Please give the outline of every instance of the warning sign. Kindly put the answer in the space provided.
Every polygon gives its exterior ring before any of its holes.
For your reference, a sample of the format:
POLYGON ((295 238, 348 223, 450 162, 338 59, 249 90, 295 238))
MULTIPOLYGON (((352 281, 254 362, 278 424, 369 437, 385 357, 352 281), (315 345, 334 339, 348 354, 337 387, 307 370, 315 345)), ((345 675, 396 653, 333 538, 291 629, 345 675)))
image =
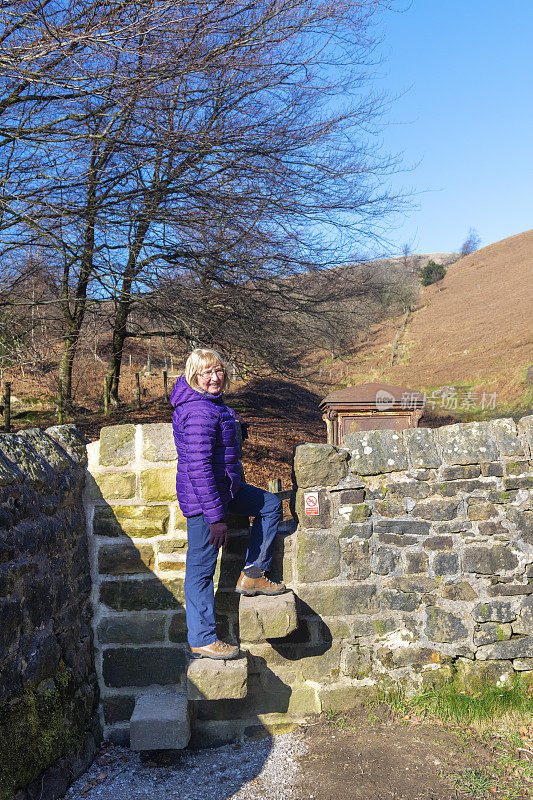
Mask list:
POLYGON ((304 492, 304 503, 305 515, 319 515, 319 503, 318 492, 304 492))

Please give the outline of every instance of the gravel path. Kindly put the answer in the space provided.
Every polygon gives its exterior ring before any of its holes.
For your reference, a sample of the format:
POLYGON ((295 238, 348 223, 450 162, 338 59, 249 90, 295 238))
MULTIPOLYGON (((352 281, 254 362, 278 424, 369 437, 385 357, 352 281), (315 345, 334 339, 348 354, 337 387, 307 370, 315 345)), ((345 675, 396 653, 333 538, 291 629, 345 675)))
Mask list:
POLYGON ((124 748, 107 746, 102 749, 89 770, 67 791, 66 800, 153 800, 251 800, 288 800, 293 796, 292 787, 298 771, 296 757, 305 752, 306 748, 302 734, 290 733, 258 741, 225 745, 221 747, 202 750, 187 750, 155 756, 140 755, 124 748))

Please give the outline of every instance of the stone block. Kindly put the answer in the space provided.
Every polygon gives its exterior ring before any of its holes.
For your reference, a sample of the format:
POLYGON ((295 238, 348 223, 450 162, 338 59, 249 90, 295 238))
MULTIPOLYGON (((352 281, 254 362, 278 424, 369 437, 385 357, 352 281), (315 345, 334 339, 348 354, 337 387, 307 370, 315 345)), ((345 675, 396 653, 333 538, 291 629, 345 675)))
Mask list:
POLYGON ((81 431, 77 429, 74 424, 66 424, 68 425, 53 426, 46 429, 45 433, 57 442, 77 464, 87 465, 87 447, 88 441, 81 431))
POLYGON ((497 511, 496 507, 491 503, 484 501, 478 501, 470 500, 468 504, 467 513, 469 520, 487 520, 496 515, 497 511))
POLYGON ((304 583, 328 580, 340 575, 340 549, 338 537, 334 534, 318 531, 300 531, 297 535, 298 548, 297 553, 297 568, 299 581, 304 583))
POLYGON ((352 540, 343 542, 342 547, 342 558, 344 562, 348 567, 348 578, 356 580, 364 580, 371 574, 369 546, 367 541, 357 542, 352 540))
POLYGON ((325 686, 319 687, 318 692, 318 698, 321 711, 329 710, 338 711, 343 711, 360 707, 374 698, 377 692, 376 686, 338 683, 325 686))
POLYGON ((358 679, 362 679, 368 677, 371 673, 371 651, 370 647, 355 644, 348 647, 345 652, 344 659, 344 665, 342 671, 348 677, 358 679))
POLYGON ((451 613, 435 607, 426 608, 427 618, 425 629, 429 639, 436 642, 442 642, 453 643, 464 640, 468 636, 468 631, 460 618, 451 613))
POLYGON ((482 422, 460 423, 446 426, 436 429, 435 434, 440 442, 444 459, 448 464, 453 465, 457 464, 462 465, 475 464, 498 459, 499 455, 498 449, 488 422, 482 422))
POLYGON ((441 690, 453 682, 454 670, 452 666, 448 665, 446 665, 436 668, 426 668, 422 673, 422 688, 424 692, 441 690))
POLYGON ((363 539, 369 539, 372 535, 372 523, 370 520, 361 524, 350 524, 345 526, 340 530, 339 535, 340 538, 350 538, 357 537, 363 539))
POLYGON ((481 467, 473 464, 462 466, 444 466, 441 471, 441 476, 444 481, 457 481, 467 479, 474 479, 479 477, 481 473, 481 467))
POLYGON ((490 421, 490 423, 494 439, 500 452, 504 456, 518 456, 524 454, 524 448, 518 436, 518 430, 515 421, 511 418, 501 418, 490 421))
POLYGON ((487 594, 492 597, 501 596, 520 596, 533 594, 533 585, 525 584, 496 583, 487 587, 487 594))
POLYGON ((469 495, 486 491, 489 486, 476 479, 469 479, 467 480, 462 480, 446 481, 442 483, 433 485, 436 494, 439 494, 445 497, 454 497, 461 496, 465 494, 469 495))
POLYGON ((144 544, 135 545, 132 541, 114 544, 106 544, 101 546, 98 551, 98 568, 100 574, 114 575, 144 573, 150 573, 155 563, 155 557, 153 547, 149 544, 144 544))
POLYGON ((530 471, 529 462, 524 460, 519 460, 513 461, 509 460, 505 462, 505 472, 507 476, 514 476, 527 475, 530 471))
POLYGON ((175 501, 177 499, 176 492, 176 467, 170 468, 156 468, 141 470, 140 477, 140 487, 141 497, 147 502, 175 501))
POLYGON ((481 467, 481 474, 485 477, 503 477, 504 472, 503 465, 499 462, 488 462, 480 465, 481 467))
POLYGON ((31 445, 40 456, 57 472, 61 472, 72 469, 75 466, 73 461, 62 447, 51 437, 38 428, 22 430, 17 435, 31 445))
POLYGON ((423 543, 423 547, 428 550, 436 551, 445 550, 451 550, 453 547, 453 540, 451 536, 432 536, 425 539, 423 543))
POLYGON ((319 513, 315 515, 306 515, 304 512, 304 490, 298 489, 296 496, 296 514, 300 525, 305 528, 326 529, 330 527, 332 519, 331 510, 331 505, 329 497, 325 489, 318 489, 319 513))
POLYGON ((339 643, 334 642, 312 647, 308 651, 302 649, 301 654, 303 657, 298 660, 298 666, 302 679, 325 683, 338 678, 340 671, 340 665, 341 651, 339 643))
MULTIPOLYGON (((111 536, 128 536, 132 538, 146 538, 166 534, 168 530, 170 511, 168 505, 153 506, 138 505, 134 506, 103 506, 95 508, 93 531, 96 535, 111 536)), ((162 542, 160 546, 164 546, 162 542)))
POLYGON ((414 480, 413 481, 397 482, 390 483, 385 487, 387 497, 401 501, 402 501, 406 498, 410 498, 416 500, 421 500, 427 498, 430 494, 430 488, 426 483, 414 480))
POLYGON ((125 648, 108 648, 103 651, 103 678, 106 686, 117 688, 124 687, 179 684, 183 682, 186 672, 187 658, 184 650, 178 647, 149 647, 125 648))
POLYGON ((365 498, 365 490, 361 488, 356 489, 350 489, 341 491, 339 495, 339 499, 340 505, 351 504, 359 504, 364 502, 365 498))
POLYGON ((97 629, 98 640, 102 644, 148 644, 154 642, 163 642, 165 635, 165 625, 166 617, 162 614, 153 613, 139 614, 124 614, 115 616, 103 617, 98 624, 97 629))
POLYGON ((251 597, 241 596, 239 607, 239 624, 240 638, 244 641, 257 642, 272 638, 284 638, 298 628, 298 619, 294 594, 290 591, 278 596, 257 596, 251 597))
POLYGON ((500 522, 490 521, 483 521, 478 523, 478 529, 480 534, 492 536, 493 535, 504 536, 509 536, 509 532, 500 522))
POLYGON ((510 663, 506 661, 499 661, 482 663, 463 658, 458 658, 455 664, 456 671, 454 681, 457 690, 476 694, 487 689, 487 687, 494 686, 510 688, 513 684, 514 680, 514 673, 510 663))
POLYGON ((169 636, 169 641, 183 643, 187 641, 187 626, 185 612, 183 611, 174 614, 171 619, 168 636, 169 636))
POLYGON ((98 503, 105 501, 126 500, 134 498, 136 493, 136 478, 135 474, 129 473, 92 473, 92 480, 89 480, 90 494, 91 498, 98 503))
POLYGON ((418 544, 418 538, 413 536, 397 534, 393 534, 381 533, 379 539, 382 544, 389 544, 394 545, 398 547, 406 547, 418 544))
POLYGON ((529 460, 533 460, 533 415, 529 415, 521 418, 518 423, 517 431, 526 456, 529 460))
POLYGON ((384 533, 390 533, 399 535, 426 536, 430 533, 430 523, 421 521, 406 519, 408 520, 388 520, 375 520, 373 524, 374 533, 380 535, 384 533))
POLYGON ((415 469, 424 468, 438 468, 441 464, 441 460, 438 454, 434 439, 434 433, 432 429, 426 428, 404 429, 403 438, 407 449, 411 467, 415 469))
POLYGON ((434 578, 423 576, 399 576, 389 580, 386 587, 396 590, 407 593, 417 592, 423 594, 429 593, 437 587, 438 583, 434 578))
POLYGON ((153 462, 170 461, 175 461, 177 458, 176 446, 174 441, 171 423, 153 423, 141 425, 142 437, 142 458, 147 461, 153 462))
POLYGON ((369 475, 404 470, 408 468, 407 457, 407 451, 402 438, 402 434, 393 430, 370 430, 349 434, 344 437, 344 444, 351 452, 350 468, 352 472, 361 475, 369 475))
POLYGON ((457 514, 458 504, 456 501, 444 500, 437 500, 433 499, 420 502, 416 504, 412 512, 414 517, 419 517, 430 520, 449 520, 454 518, 457 514))
POLYGON ((348 475, 348 454, 346 450, 342 450, 330 444, 303 444, 295 447, 294 462, 294 470, 297 487, 302 488, 325 486, 335 486, 348 475))
POLYGON ((392 610, 411 612, 417 610, 421 605, 421 599, 419 594, 415 593, 407 593, 399 591, 383 590, 379 597, 379 601, 381 608, 387 611, 392 610))
POLYGON ((341 506, 339 510, 340 515, 349 523, 359 524, 365 522, 366 519, 372 515, 371 507, 364 503, 360 504, 341 506))
POLYGON ((19 481, 22 474, 27 482, 33 486, 55 486, 55 473, 52 467, 43 456, 39 454, 30 441, 28 441, 22 436, 15 434, 1 434, 0 439, 0 452, 4 457, 1 464, 5 467, 2 471, 3 485, 11 485, 14 471, 19 481))
POLYGON ((519 616, 517 623, 513 624, 513 631, 522 634, 533 635, 533 596, 530 595, 523 600, 522 603, 519 616))
POLYGON ((147 577, 141 580, 126 580, 102 581, 100 588, 100 602, 117 611, 158 610, 174 610, 182 604, 184 599, 183 579, 178 578, 170 580, 165 580, 147 577))
POLYGON ((443 587, 440 595, 445 599, 456 601, 472 601, 478 596, 469 582, 462 581, 454 584, 449 584, 443 587))
POLYGON ((509 476, 503 478, 503 482, 504 490, 527 489, 533 489, 533 476, 515 476, 513 477, 509 476))
POLYGON ((428 557, 426 553, 418 552, 410 552, 405 554, 405 569, 406 573, 423 573, 427 572, 428 566, 428 557))
POLYGON ((374 512, 382 516, 391 518, 403 515, 405 511, 404 507, 399 501, 390 499, 392 500, 383 500, 374 502, 374 512))
POLYGON ((390 547, 378 547, 373 550, 371 557, 371 571, 381 575, 386 575, 395 570, 399 562, 399 553, 397 550, 390 547))
POLYGON ((433 523, 432 527, 436 534, 444 534, 444 535, 456 533, 468 534, 473 531, 473 524, 470 520, 456 519, 457 520, 439 521, 433 523))
POLYGON ((101 429, 100 434, 100 462, 101 466, 123 466, 135 460, 135 425, 131 424, 107 426, 101 429))
POLYGON ((232 660, 221 661, 205 658, 193 659, 188 666, 187 675, 187 695, 190 700, 216 700, 232 698, 246 698, 247 690, 248 667, 246 655, 232 660))
POLYGON ((473 642, 476 647, 510 639, 512 634, 512 626, 508 623, 497 623, 490 622, 476 625, 473 636, 473 642))
POLYGON ((499 601, 498 600, 481 603, 474 607, 472 614, 475 621, 480 623, 491 622, 507 623, 515 620, 517 616, 516 610, 514 611, 512 603, 508 601, 499 601))
POLYGON ((185 573, 185 562, 183 559, 183 550, 182 553, 159 555, 157 567, 157 572, 178 572, 185 573))
POLYGON ((516 638, 505 641, 500 641, 479 647, 476 653, 476 659, 483 660, 511 659, 529 657, 533 657, 533 636, 527 636, 520 638, 516 638))
POLYGON ((102 698, 102 704, 105 723, 110 724, 118 722, 129 721, 133 712, 135 705, 135 697, 131 695, 113 695, 102 698))
POLYGON ((471 546, 465 548, 463 556, 463 571, 481 574, 493 575, 501 571, 513 570, 518 564, 518 560, 516 556, 508 547, 502 546, 487 547, 477 546, 471 546))
POLYGON ((341 616, 353 614, 366 614, 377 613, 380 609, 376 586, 369 584, 361 584, 359 585, 329 585, 315 586, 311 585, 300 588, 299 595, 303 602, 307 603, 314 612, 320 616, 341 616))
POLYGON ((187 549, 187 538, 183 537, 178 537, 170 539, 160 540, 157 545, 158 552, 160 557, 173 554, 184 555, 187 549))
POLYGON ((130 748, 135 751, 162 750, 184 749, 188 744, 190 737, 190 729, 188 703, 186 695, 170 693, 157 693, 139 696, 136 701, 135 708, 130 721, 130 748))
POLYGON ((459 556, 455 553, 444 553, 440 552, 435 554, 433 562, 433 568, 435 575, 443 576, 446 575, 455 575, 459 570, 459 556))

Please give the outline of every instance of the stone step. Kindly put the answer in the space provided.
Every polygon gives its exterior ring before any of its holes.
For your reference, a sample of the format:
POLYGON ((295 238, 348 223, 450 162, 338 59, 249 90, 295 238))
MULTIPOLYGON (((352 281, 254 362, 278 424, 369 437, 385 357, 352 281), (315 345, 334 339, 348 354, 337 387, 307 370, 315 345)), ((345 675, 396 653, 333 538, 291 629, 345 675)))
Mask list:
POLYGON ((161 692, 139 696, 136 701, 135 706, 130 722, 130 746, 132 750, 137 751, 159 750, 163 749, 176 750, 186 748, 190 738, 190 730, 189 709, 187 697, 183 694, 161 692))
POLYGON ((190 700, 202 700, 238 699, 246 697, 247 687, 248 667, 246 653, 233 660, 217 660, 208 658, 192 659, 189 665, 187 675, 187 695, 190 700))
POLYGON ((248 642, 257 642, 272 638, 284 638, 298 628, 298 622, 295 597, 291 590, 281 595, 275 596, 258 595, 251 597, 241 596, 239 606, 239 620, 240 640, 248 642))

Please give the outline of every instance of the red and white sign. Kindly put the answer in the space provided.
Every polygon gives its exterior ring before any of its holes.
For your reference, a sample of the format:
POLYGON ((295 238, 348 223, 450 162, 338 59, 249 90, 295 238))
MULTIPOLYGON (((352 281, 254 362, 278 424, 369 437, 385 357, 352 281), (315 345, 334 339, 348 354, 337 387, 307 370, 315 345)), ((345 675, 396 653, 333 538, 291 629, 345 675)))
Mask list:
POLYGON ((318 492, 304 492, 304 503, 305 515, 319 515, 319 499, 318 492))

